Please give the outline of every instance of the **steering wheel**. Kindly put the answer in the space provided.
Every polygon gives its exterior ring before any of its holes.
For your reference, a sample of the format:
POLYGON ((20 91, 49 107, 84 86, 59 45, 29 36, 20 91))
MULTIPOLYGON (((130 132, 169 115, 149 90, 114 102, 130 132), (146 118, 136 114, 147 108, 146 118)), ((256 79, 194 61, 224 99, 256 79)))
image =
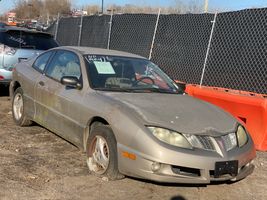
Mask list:
POLYGON ((145 76, 143 77, 142 77, 135 81, 133 84, 135 86, 140 82, 142 82, 147 83, 142 80, 146 80, 146 79, 152 82, 150 83, 154 85, 155 83, 155 81, 151 78, 149 76, 145 76))

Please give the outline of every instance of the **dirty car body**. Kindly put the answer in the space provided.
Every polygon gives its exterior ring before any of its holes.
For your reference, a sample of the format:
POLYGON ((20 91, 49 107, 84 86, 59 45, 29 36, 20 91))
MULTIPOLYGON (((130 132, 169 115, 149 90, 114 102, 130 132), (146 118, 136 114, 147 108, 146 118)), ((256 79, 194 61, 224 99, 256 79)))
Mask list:
POLYGON ((82 47, 62 47, 50 50, 40 55, 37 59, 17 64, 10 87, 10 92, 13 97, 13 118, 18 125, 28 125, 30 121, 34 121, 49 129, 87 152, 87 163, 90 171, 96 174, 117 179, 119 174, 162 182, 207 184, 213 181, 240 180, 253 172, 254 166, 255 151, 252 139, 242 124, 227 113, 208 103, 196 99, 187 95, 163 72, 154 64, 145 58, 124 52, 82 47))

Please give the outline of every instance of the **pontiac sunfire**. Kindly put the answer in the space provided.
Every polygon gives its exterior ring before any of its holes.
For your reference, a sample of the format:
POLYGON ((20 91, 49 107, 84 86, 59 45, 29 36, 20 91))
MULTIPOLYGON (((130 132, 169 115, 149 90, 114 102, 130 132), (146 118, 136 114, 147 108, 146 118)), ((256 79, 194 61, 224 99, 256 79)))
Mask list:
POLYGON ((145 58, 125 52, 83 47, 59 47, 45 52, 33 59, 17 64, 13 74, 13 79, 10 86, 12 101, 13 118, 17 125, 24 126, 29 125, 34 121, 59 135, 85 151, 89 171, 93 174, 107 177, 113 180, 122 178, 124 175, 161 182, 206 184, 212 181, 236 181, 244 178, 253 172, 254 166, 255 150, 253 142, 245 127, 229 114, 212 105, 189 96, 157 66, 145 58))

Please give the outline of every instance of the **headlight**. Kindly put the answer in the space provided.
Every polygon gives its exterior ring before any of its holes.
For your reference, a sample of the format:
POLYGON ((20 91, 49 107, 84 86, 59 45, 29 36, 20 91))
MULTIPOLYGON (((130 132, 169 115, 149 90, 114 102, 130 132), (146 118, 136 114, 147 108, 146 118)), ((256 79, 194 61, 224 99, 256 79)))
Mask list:
POLYGON ((224 136, 222 136, 222 140, 223 139, 226 150, 228 151, 236 147, 237 146, 237 142, 236 133, 232 133, 228 134, 224 136))
POLYGON ((237 134, 238 146, 240 147, 244 146, 247 142, 248 140, 248 136, 244 128, 240 125, 239 127, 238 125, 237 134))
POLYGON ((163 142, 167 143, 168 144, 183 148, 192 149, 192 147, 185 137, 181 134, 170 130, 156 127, 148 127, 148 128, 156 138, 157 138, 163 142))

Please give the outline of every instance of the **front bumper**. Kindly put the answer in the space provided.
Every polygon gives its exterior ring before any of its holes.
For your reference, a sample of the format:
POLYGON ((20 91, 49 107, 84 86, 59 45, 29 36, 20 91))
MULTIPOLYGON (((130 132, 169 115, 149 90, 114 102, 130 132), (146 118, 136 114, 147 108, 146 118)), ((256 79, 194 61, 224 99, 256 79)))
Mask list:
POLYGON ((248 144, 241 149, 237 148, 229 152, 226 152, 223 156, 219 156, 216 152, 209 152, 197 150, 195 152, 191 150, 191 153, 181 152, 170 149, 163 148, 155 150, 155 155, 152 156, 138 152, 118 143, 118 148, 119 168, 120 172, 126 175, 143 179, 146 179, 158 182, 176 183, 197 184, 208 184, 217 181, 237 181, 242 179, 251 174, 254 169, 253 161, 256 156, 255 148, 251 139, 248 144), (237 174, 224 173, 219 176, 214 176, 215 168, 215 163, 218 162, 234 161, 238 161, 238 167, 237 174), (136 155, 136 159, 134 160, 128 159, 121 156, 125 152, 130 152, 136 155), (159 165, 156 171, 154 165, 159 165), (162 154, 161 159, 157 156, 162 154))

